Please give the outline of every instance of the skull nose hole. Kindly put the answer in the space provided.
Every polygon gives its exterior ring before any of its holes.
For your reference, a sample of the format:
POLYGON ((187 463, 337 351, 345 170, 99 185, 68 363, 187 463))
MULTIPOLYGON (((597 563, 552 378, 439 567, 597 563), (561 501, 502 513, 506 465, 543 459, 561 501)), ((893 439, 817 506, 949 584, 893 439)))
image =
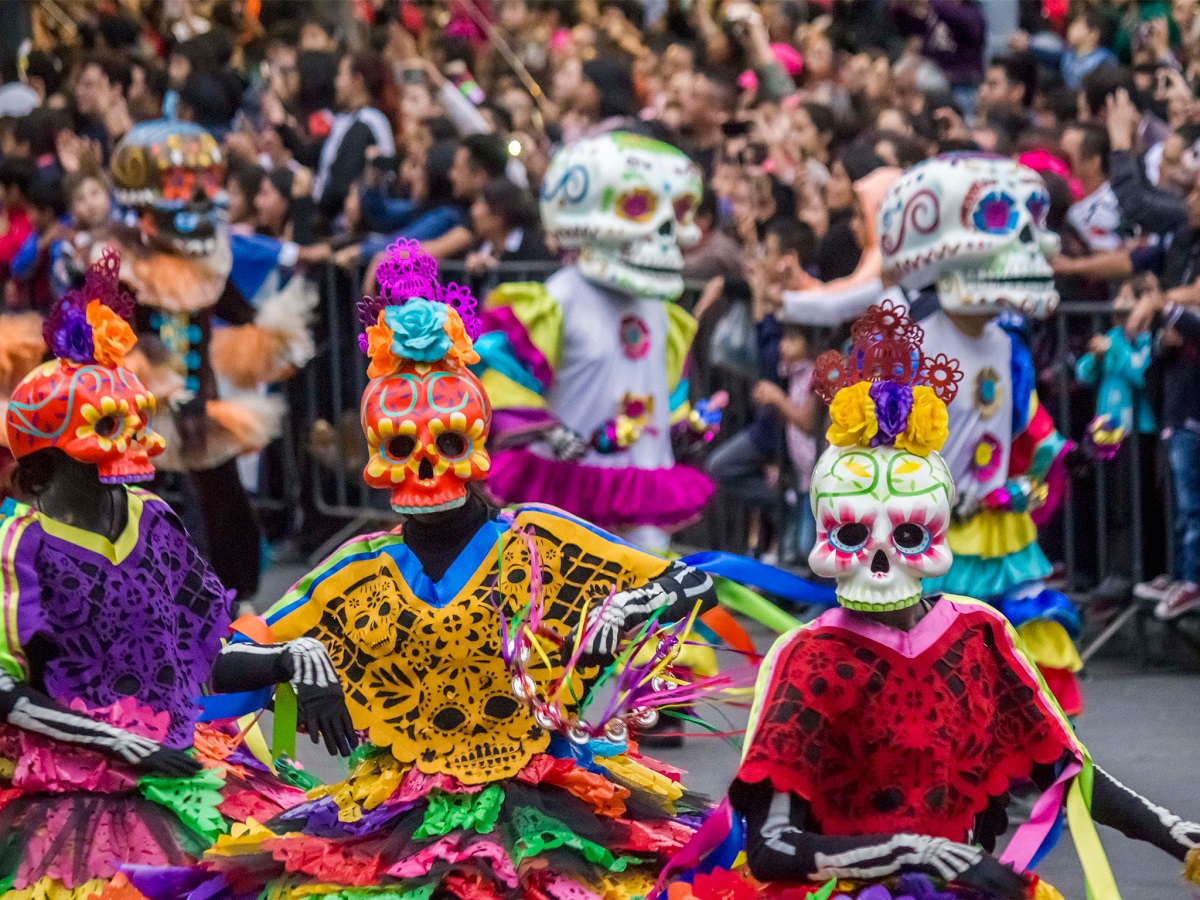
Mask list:
POLYGON ((1028 224, 1024 226, 1019 234, 1019 240, 1023 243, 1032 243, 1034 239, 1032 228, 1028 224))
POLYGON ((870 568, 872 573, 884 574, 890 572, 890 565, 886 554, 881 550, 877 550, 873 556, 870 568))
POLYGON ((418 477, 423 480, 433 479, 434 475, 434 471, 432 465, 429 460, 421 460, 418 469, 418 477))
POLYGON ((667 220, 662 224, 658 230, 659 236, 669 237, 673 235, 674 229, 674 220, 667 220))

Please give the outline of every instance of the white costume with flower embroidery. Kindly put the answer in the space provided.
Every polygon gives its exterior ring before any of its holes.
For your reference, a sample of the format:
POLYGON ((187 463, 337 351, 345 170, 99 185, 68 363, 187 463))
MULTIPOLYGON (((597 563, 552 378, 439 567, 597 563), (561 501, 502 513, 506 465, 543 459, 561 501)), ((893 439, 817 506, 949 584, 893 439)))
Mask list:
POLYGON ((683 290, 681 248, 700 238, 693 214, 701 196, 698 169, 675 147, 621 132, 578 141, 557 154, 546 176, 541 208, 546 229, 564 249, 578 251, 577 262, 542 283, 503 284, 489 297, 483 319, 486 332, 476 346, 486 368, 481 378, 495 408, 495 452, 488 486, 505 503, 540 502, 555 505, 605 528, 627 531, 633 540, 664 550, 668 533, 696 519, 712 492, 711 482, 696 469, 676 463, 671 432, 690 429, 711 438, 712 422, 692 412, 683 368, 697 323, 673 302, 683 290))
POLYGON ((958 330, 941 310, 920 321, 926 338, 921 345, 927 354, 943 354, 960 361, 963 377, 958 394, 948 407, 951 424, 949 436, 941 454, 951 471, 959 496, 969 495, 978 499, 1003 486, 1007 478, 1012 439, 1013 392, 1010 362, 1012 341, 995 322, 989 323, 977 339, 958 330))

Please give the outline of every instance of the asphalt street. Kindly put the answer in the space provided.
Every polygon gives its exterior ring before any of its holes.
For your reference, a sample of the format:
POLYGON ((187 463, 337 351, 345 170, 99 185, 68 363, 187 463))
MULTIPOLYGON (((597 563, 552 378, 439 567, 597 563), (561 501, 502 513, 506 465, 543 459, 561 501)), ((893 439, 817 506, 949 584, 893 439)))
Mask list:
MULTIPOLYGON (((1138 672, 1122 657, 1095 660, 1085 673, 1084 692, 1086 710, 1077 723, 1078 731, 1096 761, 1122 782, 1187 819, 1200 820, 1200 663, 1178 652, 1170 670, 1138 672)), ((1180 864, 1157 849, 1125 839, 1121 834, 1101 826, 1099 831, 1124 900, 1174 900, 1178 898, 1200 898, 1200 890, 1192 894, 1179 878, 1180 864)), ((719 799, 738 765, 739 749, 723 738, 689 737, 682 748, 654 751, 664 761, 688 771, 686 786, 719 799)), ((1039 866, 1038 873, 1062 892, 1066 900, 1086 900, 1081 871, 1069 834, 1064 834, 1057 847, 1039 866)), ((297 749, 302 763, 320 777, 332 781, 345 775, 345 766, 301 737, 297 749)), ((302 568, 278 566, 267 573, 257 606, 263 610, 305 572, 302 568)), ((733 727, 744 728, 746 713, 722 708, 722 715, 730 715, 733 727)), ((764 631, 751 631, 757 643, 765 648, 772 637, 764 631)), ((723 720, 721 730, 733 730, 723 720)))

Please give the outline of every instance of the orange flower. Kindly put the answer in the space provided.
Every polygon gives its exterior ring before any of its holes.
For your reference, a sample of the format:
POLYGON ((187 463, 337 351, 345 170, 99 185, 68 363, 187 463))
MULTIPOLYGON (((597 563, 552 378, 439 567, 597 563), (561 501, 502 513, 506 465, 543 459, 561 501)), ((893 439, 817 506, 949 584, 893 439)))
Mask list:
POLYGON ((368 344, 368 354, 371 360, 367 373, 369 378, 375 378, 392 374, 398 371, 401 365, 401 360, 391 351, 392 337, 392 331, 384 323, 384 311, 380 310, 376 324, 367 327, 366 332, 368 344))
POLYGON ((97 299, 92 299, 85 309, 86 320, 93 332, 94 357, 99 364, 111 367, 124 366, 125 355, 136 345, 136 337, 130 325, 115 312, 97 299))
POLYGON ((451 361, 463 366, 473 364, 479 361, 480 357, 474 349, 470 337, 466 334, 463 322, 458 312, 452 308, 448 308, 448 313, 444 326, 446 334, 451 338, 452 346, 445 356, 451 361))

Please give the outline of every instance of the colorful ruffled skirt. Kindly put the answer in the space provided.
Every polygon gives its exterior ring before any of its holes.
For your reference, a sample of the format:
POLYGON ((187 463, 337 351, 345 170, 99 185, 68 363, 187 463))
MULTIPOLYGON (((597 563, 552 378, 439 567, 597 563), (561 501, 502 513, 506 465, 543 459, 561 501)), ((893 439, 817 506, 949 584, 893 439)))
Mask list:
POLYGON ((928 594, 942 592, 986 600, 1000 610, 1012 623, 1066 715, 1079 715, 1083 710, 1076 675, 1083 665, 1072 640, 1081 634, 1080 616, 1074 604, 1061 592, 1045 588, 1043 582, 1053 568, 1037 543, 1037 529, 1029 513, 984 510, 965 522, 953 522, 946 538, 954 556, 950 571, 940 579, 927 579, 923 587, 928 594))
MULTIPOLYGON (((707 875, 696 874, 693 883, 676 882, 670 885, 665 895, 666 900, 757 900, 764 897, 773 900, 1001 900, 995 895, 951 885, 919 873, 910 873, 870 883, 847 881, 823 884, 783 883, 762 883, 757 881, 742 867, 734 870, 718 869, 707 875)), ((1027 896, 1031 900, 1063 900, 1062 895, 1050 885, 1036 878, 1027 896)))
MULTIPOLYGON (((218 836, 227 833, 233 823, 274 816, 305 799, 304 790, 316 783, 302 772, 285 765, 277 765, 278 778, 241 746, 235 735, 197 724, 193 754, 206 767, 193 778, 174 779, 142 774, 110 756, 57 741, 7 725, 0 725, 0 895, 9 900, 82 900, 101 891, 125 865, 176 866, 193 865, 218 836)), ((124 701, 107 709, 88 712, 91 717, 158 741, 165 737, 170 719, 124 701)))
POLYGON ((494 495, 504 503, 540 503, 555 506, 602 528, 615 529, 646 525, 673 531, 692 523, 698 519, 714 490, 712 482, 698 469, 682 464, 656 469, 593 466, 582 462, 565 462, 542 456, 524 447, 493 453, 487 484, 494 495))
MULTIPOLYGON (((308 800, 263 825, 250 823, 217 840, 202 865, 236 895, 259 893, 274 900, 320 897, 432 899, 542 898, 560 900, 620 900, 647 895, 668 858, 690 839, 708 805, 679 786, 677 770, 633 752, 604 757, 556 738, 548 752, 537 754, 513 777, 482 785, 466 785, 446 774, 426 775, 375 747, 362 748, 347 780, 311 790, 308 800)), ((137 885, 151 896, 171 896, 144 883, 137 885)), ((194 886, 196 873, 180 873, 182 880, 194 886)))

